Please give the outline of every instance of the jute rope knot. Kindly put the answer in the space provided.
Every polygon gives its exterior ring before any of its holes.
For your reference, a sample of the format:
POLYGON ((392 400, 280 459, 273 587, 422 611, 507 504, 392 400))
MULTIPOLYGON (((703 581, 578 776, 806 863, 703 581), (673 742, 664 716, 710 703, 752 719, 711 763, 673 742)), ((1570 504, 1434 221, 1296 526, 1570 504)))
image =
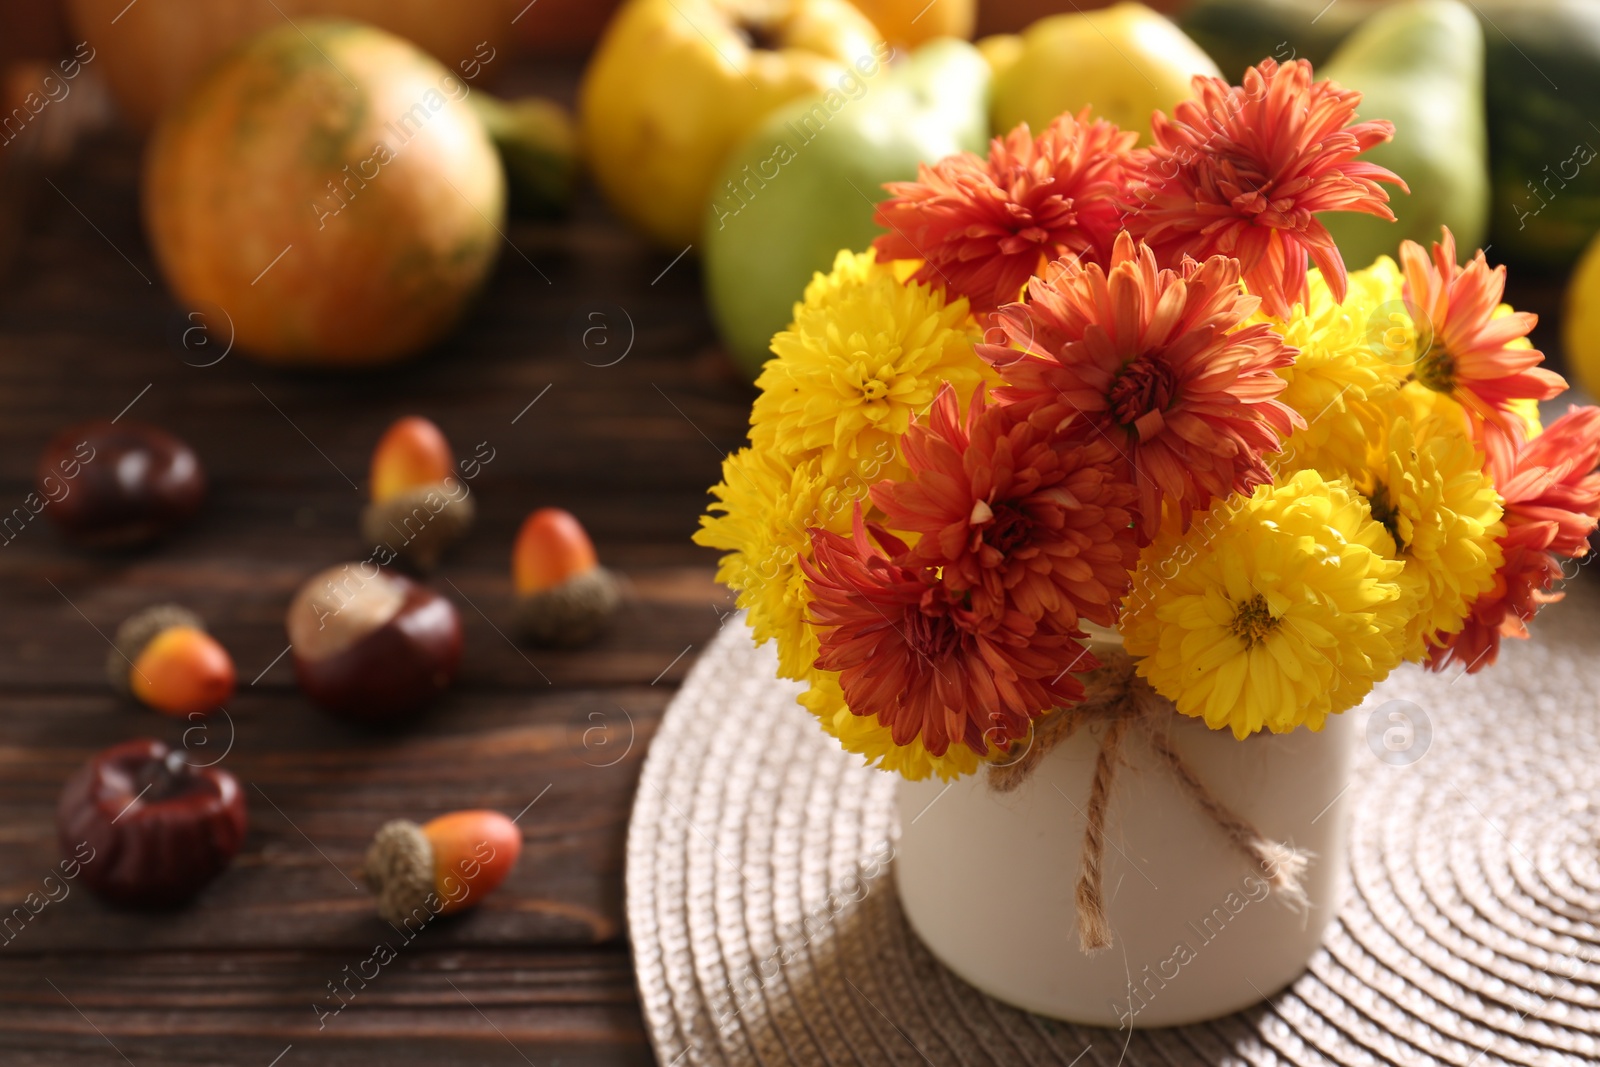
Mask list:
POLYGON ((1089 723, 1103 723, 1085 814, 1086 828, 1075 895, 1080 947, 1087 955, 1109 948, 1114 941, 1103 904, 1103 868, 1107 812, 1117 769, 1123 759, 1123 743, 1131 728, 1137 727, 1159 764, 1221 830, 1232 845, 1260 870, 1271 887, 1293 906, 1304 908, 1308 902, 1301 882, 1309 857, 1287 845, 1264 837, 1252 824, 1228 808, 1195 775, 1171 744, 1166 716, 1176 711, 1136 673, 1134 660, 1119 648, 1100 654, 1102 666, 1085 675, 1085 700, 1071 708, 1053 712, 1037 719, 1029 748, 1010 763, 989 766, 987 785, 997 793, 1011 793, 1029 779, 1049 752, 1089 723))

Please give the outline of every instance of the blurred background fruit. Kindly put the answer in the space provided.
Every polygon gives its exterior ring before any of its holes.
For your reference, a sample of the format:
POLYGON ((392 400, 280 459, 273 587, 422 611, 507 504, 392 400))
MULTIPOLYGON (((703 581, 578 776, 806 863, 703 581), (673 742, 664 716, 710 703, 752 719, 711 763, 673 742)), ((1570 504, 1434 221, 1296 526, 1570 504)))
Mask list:
POLYGON ((977 14, 977 0, 937 0, 931 3, 927 0, 855 0, 855 6, 871 20, 885 40, 897 46, 914 47, 934 38, 944 36, 966 39, 971 37, 975 29, 977 14))
POLYGON ((1558 271, 1571 267, 1600 226, 1600 128, 1600 3, 1584 0, 1477 0, 1483 18, 1493 23, 1485 26, 1488 115, 1493 179, 1491 233, 1498 254, 1511 261, 1558 271))
POLYGON ((450 92, 451 73, 410 44, 381 30, 344 21, 307 20, 263 33, 216 68, 164 119, 149 145, 144 182, 145 220, 162 271, 182 303, 221 308, 232 322, 239 347, 271 362, 331 365, 373 364, 408 355, 436 339, 455 321, 496 260, 506 189, 498 160, 475 110, 450 92))
POLYGON ((578 134, 572 117, 565 108, 549 100, 533 97, 504 102, 486 92, 472 92, 468 97, 500 155, 507 181, 511 209, 515 214, 534 217, 558 214, 568 205, 580 173, 578 134))
MULTIPOLYGON (((527 0, 509 0, 513 15, 522 14, 514 23, 519 45, 529 53, 540 55, 580 55, 587 52, 620 0, 542 0, 530 5, 527 0)), ((968 5, 959 0, 940 0, 931 4, 926 0, 882 0, 912 9, 902 19, 915 19, 916 28, 931 20, 955 36, 985 35, 1014 32, 1043 17, 1074 9, 1087 10, 1104 5, 1104 0, 1076 0, 1070 4, 1063 0, 984 0, 968 5), (968 24, 954 12, 944 11, 946 7, 977 9, 972 14, 975 25, 960 33, 957 28, 968 24)), ((1187 0, 1150 0, 1150 6, 1168 14, 1182 9, 1187 0)), ((876 20, 881 16, 886 24, 893 21, 871 10, 871 0, 857 5, 876 20)), ((936 34, 927 33, 921 39, 912 34, 905 42, 913 44, 936 34)), ((891 34, 892 25, 883 32, 891 34)))
POLYGON ((1140 134, 1141 143, 1150 143, 1150 116, 1156 109, 1170 112, 1178 102, 1190 97, 1190 79, 1197 74, 1216 76, 1219 70, 1205 52, 1165 17, 1142 4, 1129 0, 1102 10, 1054 15, 1028 26, 1016 44, 992 40, 979 45, 1003 66, 995 72, 990 118, 995 132, 1005 132, 1025 120, 1034 131, 1042 130, 1058 113, 1092 107, 1094 115, 1140 134))
POLYGON ((1562 339, 1567 365, 1575 374, 1580 385, 1592 396, 1600 396, 1600 235, 1590 241, 1566 287, 1562 339))
MULTIPOLYGON (((450 69, 459 72, 458 64, 476 58, 481 43, 496 51, 507 49, 513 33, 505 0, 451 0, 446 9, 434 0, 207 0, 203 3, 181 0, 66 0, 76 35, 92 42, 103 70, 126 116, 142 129, 152 127, 164 108, 177 101, 214 61, 242 41, 258 32, 320 16, 341 16, 365 21, 413 42, 450 69)), ((482 64, 486 85, 499 73, 494 63, 482 64)))
MULTIPOLYGON (((0 8, 0 83, 10 111, 81 40, 94 54, 65 106, 58 105, 0 157, 0 271, 39 186, 39 151, 58 164, 83 132, 104 123, 106 84, 139 129, 219 56, 256 29, 327 12, 354 14, 409 38, 473 85, 470 101, 501 154, 512 208, 536 217, 560 213, 578 182, 580 145, 599 161, 598 185, 620 213, 675 252, 690 242, 713 192, 690 195, 685 188, 710 178, 761 117, 796 95, 827 91, 827 81, 778 70, 798 51, 769 49, 785 12, 820 12, 823 0, 462 0, 443 11, 433 0, 225 0, 199 5, 160 0, 46 0, 0 8), (672 49, 641 45, 614 64, 617 93, 608 116, 578 124, 548 101, 504 104, 479 91, 529 53, 571 64, 592 57, 591 89, 611 47, 598 40, 653 6, 655 26, 683 31, 672 49), (759 92, 728 66, 696 28, 749 68, 759 92)), ((1459 41, 1413 26, 1420 47, 1397 46, 1394 63, 1333 55, 1356 29, 1402 0, 1169 0, 1106 5, 1093 0, 858 0, 853 11, 840 0, 826 0, 833 14, 811 14, 816 36, 797 50, 843 74, 837 42, 870 19, 888 40, 904 45, 937 34, 984 33, 978 45, 995 73, 990 117, 996 130, 1025 117, 1036 125, 1057 111, 1089 102, 1114 120, 1144 128, 1148 111, 1187 94, 1187 77, 1205 66, 1167 19, 1184 29, 1230 80, 1260 58, 1305 58, 1367 93, 1361 117, 1387 117, 1401 126, 1401 138, 1374 157, 1407 178, 1419 195, 1394 197, 1398 228, 1354 216, 1333 223, 1353 263, 1444 223, 1471 244, 1480 170, 1473 164, 1470 45, 1458 18, 1450 24, 1459 41), (1029 43, 1073 25, 1101 27, 1078 44, 1039 49, 1029 43), (1167 87, 1158 103, 1136 99, 1153 84, 1167 87), (1166 42, 1149 63, 1138 55, 1151 41, 1166 42), (1102 71, 1088 61, 1097 50, 1115 61, 1102 71), (1413 77, 1433 84, 1428 92, 1407 91, 1413 77)), ((1600 94, 1600 4, 1585 0, 1470 0, 1484 37, 1483 96, 1489 153, 1490 257, 1560 278, 1600 226, 1600 135, 1589 123, 1600 94)), ((737 341, 725 310, 716 310, 719 324, 746 361, 765 351, 737 341)), ((711 283, 714 308, 728 307, 711 283)))
POLYGON ((1023 40, 1020 33, 1000 33, 983 37, 976 42, 976 46, 990 66, 992 75, 999 76, 1008 70, 1020 57, 1023 51, 1023 40))
POLYGON ((774 112, 732 153, 717 181, 702 241, 707 297, 720 334, 734 360, 752 381, 759 372, 773 335, 785 327, 813 272, 829 270, 839 249, 864 249, 881 230, 873 221, 875 203, 885 197, 883 182, 915 179, 919 162, 931 162, 960 150, 983 152, 988 140, 988 64, 972 45, 949 38, 922 45, 903 63, 874 80, 871 89, 829 118, 818 97, 806 97, 774 112))
POLYGON ((587 163, 615 212, 664 245, 681 247, 697 240, 715 172, 735 144, 762 118, 789 100, 861 81, 853 65, 858 60, 882 61, 885 48, 872 24, 844 0, 777 0, 764 6, 739 0, 628 0, 607 28, 587 68, 580 93, 580 128, 587 163))
POLYGON ((1282 62, 1297 58, 1305 59, 1319 67, 1329 59, 1342 41, 1371 15, 1385 6, 1385 0, 1340 0, 1332 4, 1310 0, 1192 0, 1180 8, 1176 21, 1214 60, 1225 78, 1236 84, 1246 69, 1268 55, 1282 62))
POLYGON ((1396 222, 1353 212, 1330 212, 1322 218, 1351 268, 1365 267, 1380 255, 1396 256, 1400 241, 1410 239, 1426 245, 1437 239, 1442 226, 1448 226, 1462 249, 1472 250, 1485 244, 1489 211, 1489 180, 1483 95, 1483 33, 1472 10, 1458 0, 1406 0, 1375 14, 1344 41, 1318 74, 1363 94, 1357 115, 1361 119, 1387 119, 1395 124, 1395 138, 1362 154, 1363 161, 1391 169, 1406 182, 1411 192, 1390 191, 1390 203, 1396 222))

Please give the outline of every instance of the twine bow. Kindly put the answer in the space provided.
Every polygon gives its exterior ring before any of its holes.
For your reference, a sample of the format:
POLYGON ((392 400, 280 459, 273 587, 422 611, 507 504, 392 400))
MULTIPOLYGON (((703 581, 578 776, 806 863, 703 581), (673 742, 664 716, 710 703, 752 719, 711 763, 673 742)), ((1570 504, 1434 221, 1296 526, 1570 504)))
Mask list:
POLYGON ((1126 734, 1138 726, 1158 762, 1225 835, 1232 845, 1263 872, 1269 885, 1297 908, 1308 903, 1301 882, 1307 863, 1306 856, 1287 845, 1264 837, 1252 824, 1229 809, 1196 776, 1173 747, 1164 724, 1173 707, 1136 673, 1134 660, 1119 648, 1103 653, 1101 667, 1085 675, 1085 699, 1079 704, 1037 719, 1030 748, 1011 763, 990 765, 987 780, 991 790, 1009 794, 1027 781, 1050 751, 1091 722, 1104 723, 1086 809, 1086 827, 1075 894, 1080 948, 1088 955, 1112 946, 1113 938, 1103 904, 1103 870, 1106 814, 1126 734))

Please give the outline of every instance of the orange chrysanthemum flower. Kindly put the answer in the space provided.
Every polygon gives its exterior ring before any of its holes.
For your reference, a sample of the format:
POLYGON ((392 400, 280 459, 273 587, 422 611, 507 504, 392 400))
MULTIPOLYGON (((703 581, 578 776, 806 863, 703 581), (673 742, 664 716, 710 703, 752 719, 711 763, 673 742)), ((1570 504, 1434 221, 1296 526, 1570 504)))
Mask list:
POLYGON ((1023 285, 1048 261, 1069 254, 1103 259, 1120 224, 1120 196, 1136 136, 1102 120, 1090 121, 1087 108, 1077 115, 1061 114, 1035 140, 1025 122, 991 144, 988 160, 966 151, 920 167, 917 181, 887 183, 891 197, 879 204, 874 221, 890 230, 873 241, 880 259, 919 259, 925 262, 913 277, 916 282, 948 289, 947 298, 966 296, 977 314, 1018 299, 1023 285))
POLYGON ((1123 233, 1117 237, 1109 272, 1094 264, 1059 263, 1049 277, 1029 284, 1029 302, 1004 307, 996 317, 1011 346, 984 344, 975 349, 998 370, 1006 384, 996 391, 999 399, 1020 404, 1034 422, 1075 441, 1109 441, 1131 468, 1138 487, 1142 528, 1147 537, 1160 524, 1163 498, 1187 521, 1190 513, 1231 492, 1246 493, 1271 477, 1265 459, 1303 419, 1276 398, 1286 385, 1276 371, 1292 365, 1295 353, 1266 323, 1240 325, 1256 311, 1260 300, 1241 291, 1239 261, 1215 255, 1201 264, 1186 258, 1178 270, 1159 270, 1151 250, 1123 233))
POLYGON ((909 560, 940 571, 945 588, 969 595, 974 612, 997 617, 1014 608, 1035 621, 1049 615, 1060 625, 1076 631, 1080 615, 1104 626, 1114 626, 1117 602, 1126 590, 1137 555, 1131 508, 1137 495, 1113 446, 1101 439, 1063 448, 1009 405, 985 406, 981 395, 975 398, 964 426, 954 390, 946 386, 921 425, 914 425, 902 443, 911 474, 906 481, 878 483, 870 492, 891 528, 921 535, 909 560))
POLYGON ((838 672, 848 707, 855 715, 872 715, 889 728, 896 746, 920 740, 929 753, 942 757, 951 744, 964 744, 981 756, 1026 736, 1032 719, 1050 708, 1080 701, 1084 687, 1071 670, 1090 670, 1099 664, 1073 636, 1048 618, 1036 622, 1014 608, 999 616, 983 615, 961 605, 965 598, 944 587, 935 572, 908 559, 905 545, 881 529, 867 530, 858 506, 851 538, 814 529, 812 561, 803 561, 812 598, 810 608, 819 639, 818 669, 838 672))
POLYGON ((1463 629, 1457 635, 1440 635, 1430 642, 1428 666, 1436 671, 1455 661, 1472 674, 1495 661, 1502 637, 1527 638, 1526 625, 1542 605, 1562 598, 1553 588, 1563 576, 1561 559, 1585 556, 1600 512, 1600 407, 1574 407, 1537 437, 1521 446, 1509 463, 1490 461, 1496 485, 1505 502, 1506 534, 1499 540, 1505 556, 1492 588, 1474 602, 1463 629))
POLYGON ((1270 57, 1246 72, 1243 87, 1231 87, 1218 77, 1193 77, 1194 99, 1177 104, 1172 119, 1157 112, 1152 125, 1154 144, 1136 154, 1126 225, 1154 248, 1161 263, 1175 267, 1184 254, 1200 260, 1217 253, 1240 259, 1249 291, 1262 297, 1267 314, 1286 320, 1293 304, 1306 301, 1308 258, 1320 268, 1337 302, 1344 300, 1347 275, 1341 253, 1316 212, 1356 211, 1394 220, 1382 182, 1407 187, 1397 174, 1354 157, 1393 136, 1393 125, 1385 120, 1352 123, 1361 94, 1327 81, 1313 83, 1311 64, 1301 59, 1280 66, 1270 57))
POLYGON ((1512 312, 1497 315, 1505 286, 1505 267, 1490 268, 1481 249, 1465 267, 1458 266, 1454 238, 1446 226, 1442 241, 1433 245, 1431 260, 1418 243, 1407 240, 1399 248, 1406 304, 1418 326, 1419 342, 1430 341, 1420 352, 1411 375, 1424 386, 1454 397, 1465 409, 1489 456, 1502 466, 1514 464, 1517 447, 1526 435, 1526 423, 1514 408, 1515 400, 1550 400, 1568 387, 1563 377, 1541 366, 1543 354, 1523 340, 1538 320, 1532 313, 1512 312))

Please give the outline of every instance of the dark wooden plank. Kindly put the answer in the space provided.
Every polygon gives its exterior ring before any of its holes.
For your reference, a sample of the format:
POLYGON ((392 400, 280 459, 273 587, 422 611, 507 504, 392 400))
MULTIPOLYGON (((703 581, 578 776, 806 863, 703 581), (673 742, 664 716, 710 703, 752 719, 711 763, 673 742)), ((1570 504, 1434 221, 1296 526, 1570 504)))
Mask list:
POLYGON ((151 953, 122 957, 90 970, 69 958, 42 955, 0 969, 0 1044, 7 1066, 38 1065, 173 1064, 266 1067, 282 1054, 281 1067, 347 1064, 631 1064, 652 1062, 636 1008, 631 963, 622 950, 573 952, 451 951, 429 946, 432 930, 407 943, 390 933, 387 954, 378 957, 376 943, 351 952, 241 953, 151 953))

